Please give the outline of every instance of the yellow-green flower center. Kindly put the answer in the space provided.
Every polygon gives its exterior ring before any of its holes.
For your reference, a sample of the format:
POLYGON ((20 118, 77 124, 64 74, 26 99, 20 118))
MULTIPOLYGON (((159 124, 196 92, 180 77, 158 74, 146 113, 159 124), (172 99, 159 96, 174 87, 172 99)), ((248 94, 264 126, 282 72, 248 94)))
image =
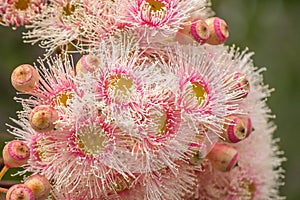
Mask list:
POLYGON ((29 6, 30 0, 19 0, 15 2, 15 8, 19 10, 26 10, 29 6))
POLYGON ((100 153, 105 147, 108 139, 107 138, 106 132, 101 128, 99 127, 94 128, 86 127, 79 131, 79 132, 76 136, 76 143, 78 148, 87 155, 94 155, 100 153))
POLYGON ((204 87, 200 84, 196 82, 195 82, 193 83, 192 84, 192 89, 194 93, 194 95, 197 100, 199 105, 203 105, 204 102, 205 104, 207 97, 207 93, 204 87))
POLYGON ((166 6, 161 2, 156 0, 147 0, 148 5, 149 4, 151 12, 153 11, 154 12, 161 10, 166 6))
POLYGON ((158 109, 152 109, 154 110, 150 110, 150 119, 152 124, 153 124, 150 128, 156 133, 154 134, 160 136, 164 134, 167 127, 166 123, 167 121, 167 117, 166 112, 162 109, 156 110, 158 109))
POLYGON ((73 98, 73 94, 69 92, 63 92, 65 93, 61 93, 57 95, 54 101, 55 105, 55 106, 59 106, 61 105, 65 107, 68 107, 70 103, 68 102, 73 98))
POLYGON ((240 186, 241 187, 245 189, 247 193, 245 194, 243 194, 245 199, 253 199, 256 187, 255 189, 255 185, 253 181, 249 180, 243 180, 240 186))
POLYGON ((115 98, 115 100, 119 102, 120 101, 129 100, 132 94, 132 91, 134 87, 134 83, 133 80, 126 76, 118 74, 119 75, 115 75, 111 76, 109 81, 108 88, 111 98, 115 98))
POLYGON ((71 3, 67 3, 63 8, 63 14, 66 16, 70 16, 75 10, 75 6, 70 4, 71 3))

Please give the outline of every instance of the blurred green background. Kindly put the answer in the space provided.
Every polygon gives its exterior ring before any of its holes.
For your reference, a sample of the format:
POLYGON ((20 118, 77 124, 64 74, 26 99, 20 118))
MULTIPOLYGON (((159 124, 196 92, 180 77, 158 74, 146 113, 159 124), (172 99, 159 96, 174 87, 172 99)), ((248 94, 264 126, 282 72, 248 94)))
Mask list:
MULTIPOLYGON (((268 103, 274 113, 277 117, 275 120, 278 128, 274 135, 281 138, 280 144, 281 149, 285 151, 285 156, 289 159, 283 164, 286 171, 286 185, 282 187, 281 194, 286 196, 290 200, 300 200, 300 133, 299 129, 300 125, 300 91, 300 28, 298 20, 300 20, 300 0, 213 0, 213 8, 219 17, 223 18, 228 22, 230 31, 230 37, 227 44, 235 44, 243 49, 247 47, 256 53, 253 58, 257 67, 266 67, 268 70, 264 73, 265 81, 272 88, 276 89, 268 103)), ((38 57, 42 55, 37 45, 31 46, 28 44, 23 44, 21 38, 23 29, 19 29, 15 31, 8 27, 0 27, 0 149, 2 149, 5 141, 12 139, 8 134, 5 134, 6 128, 5 123, 11 123, 8 117, 16 117, 15 112, 21 109, 20 105, 14 102, 15 91, 10 84, 10 75, 14 67, 23 63, 33 63, 38 57)), ((4 179, 8 179, 7 175, 4 179)))

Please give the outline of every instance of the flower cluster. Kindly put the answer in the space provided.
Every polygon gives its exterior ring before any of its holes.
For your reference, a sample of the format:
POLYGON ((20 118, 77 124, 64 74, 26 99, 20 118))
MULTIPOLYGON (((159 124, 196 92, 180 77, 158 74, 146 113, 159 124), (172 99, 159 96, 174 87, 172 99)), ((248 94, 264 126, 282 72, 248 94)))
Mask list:
POLYGON ((268 120, 272 117, 265 101, 272 90, 263 84, 261 70, 253 66, 250 53, 223 45, 229 35, 227 24, 224 20, 213 16, 209 1, 203 0, 114 0, 93 1, 81 0, 21 1, 5 2, 0 3, 2 23, 16 27, 25 24, 28 31, 24 35, 25 42, 40 43, 46 50, 45 58, 41 58, 34 65, 22 64, 12 72, 11 81, 13 86, 21 95, 14 99, 24 107, 18 114, 18 119, 12 119, 15 125, 9 125, 9 130, 18 140, 8 143, 3 152, 5 166, 0 174, 0 180, 8 168, 23 166, 24 170, 18 174, 33 173, 26 181, 7 190, 2 189, 8 199, 94 199, 270 199, 277 198, 283 172, 280 165, 283 160, 272 136, 274 125, 268 120), (31 3, 40 9, 30 12, 31 3), (80 55, 80 59, 74 59, 71 53, 80 55), (27 15, 20 20, 26 11, 27 15), (60 54, 51 55, 55 51, 60 54))

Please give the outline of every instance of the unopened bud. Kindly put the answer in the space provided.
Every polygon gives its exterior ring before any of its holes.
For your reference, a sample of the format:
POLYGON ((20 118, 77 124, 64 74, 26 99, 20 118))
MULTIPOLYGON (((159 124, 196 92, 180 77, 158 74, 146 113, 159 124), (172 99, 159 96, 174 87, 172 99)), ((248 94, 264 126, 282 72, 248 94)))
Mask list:
POLYGON ((248 131, 248 126, 247 128, 248 122, 244 120, 246 119, 236 116, 232 116, 234 115, 226 117, 226 123, 225 128, 222 135, 225 139, 227 142, 236 143, 246 138, 248 131))
POLYGON ((46 177, 42 175, 38 174, 30 176, 27 180, 26 180, 24 184, 28 187, 30 188, 34 195, 35 200, 43 200, 47 198, 49 196, 51 187, 50 183, 46 177))
POLYGON ((219 143, 215 144, 215 145, 207 156, 210 161, 215 168, 223 172, 227 172, 229 171, 237 165, 238 157, 238 153, 236 149, 228 145, 222 144, 217 144, 219 143))
POLYGON ((208 40, 209 36, 209 31, 208 26, 205 21, 199 18, 198 18, 191 20, 188 25, 187 25, 178 31, 177 36, 176 34, 175 39, 179 42, 183 44, 187 44, 194 40, 201 44, 204 43, 208 40))
POLYGON ((37 88, 38 87, 39 75, 37 70, 32 66, 28 64, 25 64, 18 66, 13 72, 11 76, 11 82, 14 88, 18 91, 26 93, 26 92, 30 92, 37 88))
POLYGON ((227 39, 229 36, 228 28, 227 24, 224 20, 217 17, 213 17, 205 20, 206 24, 207 23, 209 31, 209 35, 210 35, 207 41, 207 43, 213 45, 217 45, 225 43, 227 39))
POLYGON ((34 196, 33 193, 30 188, 23 184, 16 184, 9 188, 6 195, 6 200, 34 200, 34 196))
POLYGON ((94 70, 100 66, 100 59, 95 55, 89 54, 87 55, 83 55, 77 63, 76 66, 76 74, 84 73, 88 73, 88 72, 92 73, 94 70))
POLYGON ((31 126, 35 131, 40 132, 47 132, 53 130, 55 126, 55 123, 58 119, 58 114, 56 110, 52 107, 48 105, 39 105, 41 106, 36 106, 31 112, 29 117, 29 121, 31 126))
POLYGON ((30 150, 28 146, 23 142, 18 140, 14 140, 7 143, 3 149, 3 157, 4 163, 8 168, 12 168, 19 167, 26 163, 29 158, 30 154, 30 150))

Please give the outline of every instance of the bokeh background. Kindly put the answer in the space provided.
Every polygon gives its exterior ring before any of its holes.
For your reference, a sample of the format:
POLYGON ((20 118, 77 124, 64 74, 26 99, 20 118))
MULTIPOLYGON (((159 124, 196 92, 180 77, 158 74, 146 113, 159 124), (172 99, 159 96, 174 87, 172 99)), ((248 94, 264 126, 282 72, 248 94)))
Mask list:
MULTIPOLYGON (((266 67, 268 71, 264 72, 265 82, 275 89, 268 103, 276 117, 275 121, 278 127, 274 137, 281 137, 280 143, 281 149, 285 151, 285 155, 288 159, 283 165, 286 171, 286 183, 281 190, 281 194, 287 197, 288 200, 300 200, 300 82, 300 0, 212 0, 213 8, 219 17, 223 18, 229 23, 230 37, 227 44, 235 44, 242 49, 247 47, 256 54, 252 57, 257 67, 266 67)), ((11 123, 8 117, 16 117, 16 111, 21 109, 20 105, 14 102, 15 91, 10 84, 10 75, 14 67, 24 63, 33 63, 42 53, 37 45, 33 46, 22 42, 22 33, 24 29, 13 30, 8 27, 0 27, 0 148, 1 150, 5 142, 13 138, 6 133, 6 123, 11 123)), ((9 179, 8 173, 3 179, 9 179)))

